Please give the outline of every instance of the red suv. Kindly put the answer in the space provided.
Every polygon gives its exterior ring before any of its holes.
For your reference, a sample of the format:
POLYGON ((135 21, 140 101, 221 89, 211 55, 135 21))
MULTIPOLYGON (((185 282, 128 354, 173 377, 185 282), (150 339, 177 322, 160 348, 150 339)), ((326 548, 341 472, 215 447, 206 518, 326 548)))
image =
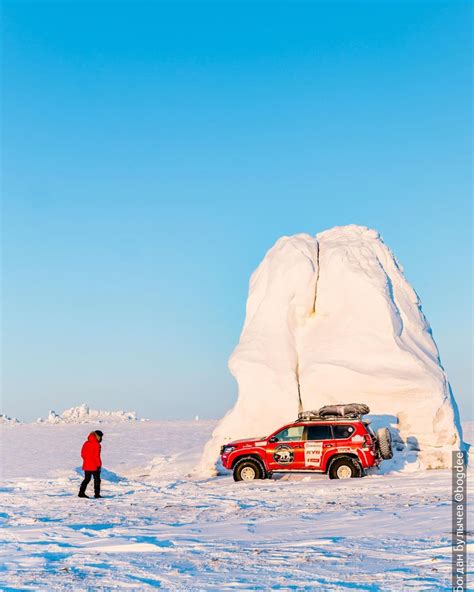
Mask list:
POLYGON ((365 469, 379 465, 381 461, 392 457, 391 439, 389 430, 385 428, 378 430, 376 435, 371 429, 368 421, 361 418, 362 414, 368 413, 368 407, 360 404, 352 404, 343 406, 324 407, 318 411, 301 413, 296 421, 284 426, 265 438, 240 440, 229 443, 221 447, 221 459, 224 467, 232 470, 235 481, 270 478, 274 472, 312 472, 327 473, 331 479, 340 479, 363 476, 365 469), (356 411, 346 411, 355 407, 356 411))

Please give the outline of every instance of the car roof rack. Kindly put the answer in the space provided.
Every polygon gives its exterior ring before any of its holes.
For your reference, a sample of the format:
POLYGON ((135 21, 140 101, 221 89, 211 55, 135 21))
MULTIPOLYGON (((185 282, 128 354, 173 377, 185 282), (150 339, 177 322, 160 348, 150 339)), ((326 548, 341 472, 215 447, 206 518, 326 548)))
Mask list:
POLYGON ((325 415, 323 416, 312 414, 306 412, 298 414, 298 418, 296 419, 295 423, 299 422, 310 421, 347 421, 360 419, 362 415, 355 415, 355 414, 343 416, 337 415, 325 415))
POLYGON ((296 421, 298 422, 316 420, 345 421, 359 419, 364 415, 370 412, 368 405, 357 403, 351 403, 353 404, 340 405, 324 406, 317 410, 312 410, 300 412, 296 421))

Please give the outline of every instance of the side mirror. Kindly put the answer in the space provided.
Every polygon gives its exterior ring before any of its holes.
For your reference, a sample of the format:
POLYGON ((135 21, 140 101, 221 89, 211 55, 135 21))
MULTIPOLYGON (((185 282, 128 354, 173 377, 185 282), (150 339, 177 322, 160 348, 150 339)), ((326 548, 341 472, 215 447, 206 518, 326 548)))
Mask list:
POLYGON ((274 436, 270 438, 269 441, 271 443, 273 443, 278 442, 278 438, 274 436))

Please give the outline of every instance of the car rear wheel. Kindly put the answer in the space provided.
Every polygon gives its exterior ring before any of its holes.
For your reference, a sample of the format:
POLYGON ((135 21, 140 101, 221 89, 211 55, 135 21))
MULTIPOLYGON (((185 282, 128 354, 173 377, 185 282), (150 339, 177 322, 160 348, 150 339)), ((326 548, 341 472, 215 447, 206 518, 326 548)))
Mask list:
POLYGON ((362 470, 359 463, 356 460, 349 457, 343 457, 335 460, 331 463, 328 473, 330 479, 338 479, 357 478, 362 476, 362 470))
POLYGON ((264 471, 261 465, 258 461, 254 459, 248 458, 237 462, 233 470, 233 476, 235 481, 251 481, 256 479, 260 479, 264 478, 264 471))

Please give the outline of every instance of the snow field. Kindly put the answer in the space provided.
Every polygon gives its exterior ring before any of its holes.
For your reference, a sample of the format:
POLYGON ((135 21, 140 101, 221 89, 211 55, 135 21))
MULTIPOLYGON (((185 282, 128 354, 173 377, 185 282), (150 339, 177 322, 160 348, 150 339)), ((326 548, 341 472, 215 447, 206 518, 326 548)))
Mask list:
POLYGON ((372 476, 351 481, 331 481, 324 476, 296 475, 250 483, 235 483, 229 475, 208 479, 197 479, 190 474, 217 422, 153 422, 100 425, 104 432, 103 453, 103 500, 76 498, 81 476, 75 469, 80 465, 79 449, 93 425, 1 425, 2 485, 0 489, 2 531, 0 585, 3 590, 144 590, 156 588, 170 590, 441 590, 450 588, 451 552, 450 471, 444 470, 372 476))

